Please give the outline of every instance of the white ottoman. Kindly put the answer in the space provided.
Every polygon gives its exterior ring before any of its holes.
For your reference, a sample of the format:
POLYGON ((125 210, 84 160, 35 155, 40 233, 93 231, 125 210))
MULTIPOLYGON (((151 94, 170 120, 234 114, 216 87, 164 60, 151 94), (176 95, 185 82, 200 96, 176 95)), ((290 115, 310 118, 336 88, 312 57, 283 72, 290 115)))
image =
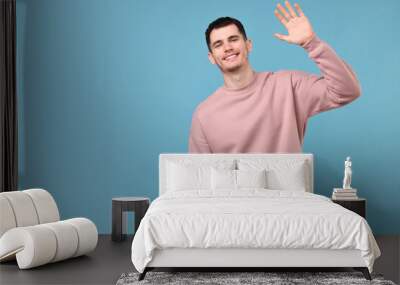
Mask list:
POLYGON ((0 262, 16 258, 18 265, 20 269, 27 269, 45 264, 83 255, 95 249, 98 239, 98 234, 97 229, 94 223, 88 219, 84 218, 77 218, 61 221, 59 221, 59 212, 54 200, 48 192, 42 189, 31 189, 31 190, 7 192, 0 193, 0 262))

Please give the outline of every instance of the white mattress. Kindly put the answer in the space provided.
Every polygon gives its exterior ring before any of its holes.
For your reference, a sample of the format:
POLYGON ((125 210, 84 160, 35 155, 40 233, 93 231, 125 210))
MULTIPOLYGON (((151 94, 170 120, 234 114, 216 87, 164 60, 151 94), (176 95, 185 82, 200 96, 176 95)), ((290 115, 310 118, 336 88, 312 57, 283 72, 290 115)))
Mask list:
POLYGON ((332 202, 328 198, 315 194, 304 192, 257 189, 249 189, 237 191, 231 191, 227 190, 217 192, 192 190, 167 193, 161 196, 154 201, 143 219, 135 235, 132 245, 132 261, 137 271, 142 272, 152 259, 156 249, 180 248, 216 248, 293 249, 307 249, 360 250, 362 259, 372 273, 373 261, 381 254, 366 220, 354 213, 332 202))

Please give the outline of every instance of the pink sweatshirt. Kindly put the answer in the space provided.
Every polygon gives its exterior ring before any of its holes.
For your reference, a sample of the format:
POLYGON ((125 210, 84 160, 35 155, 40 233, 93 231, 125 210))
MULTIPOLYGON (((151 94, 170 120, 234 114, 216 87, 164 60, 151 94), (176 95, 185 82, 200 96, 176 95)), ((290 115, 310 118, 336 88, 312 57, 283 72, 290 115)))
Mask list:
POLYGON ((256 73, 254 80, 245 87, 234 90, 222 86, 206 99, 198 105, 193 115, 189 141, 189 153, 300 153, 302 149, 308 118, 321 112, 340 107, 349 103, 361 95, 360 86, 355 75, 350 66, 341 59, 329 45, 316 36, 304 47, 310 58, 319 66, 322 76, 295 70, 256 73))

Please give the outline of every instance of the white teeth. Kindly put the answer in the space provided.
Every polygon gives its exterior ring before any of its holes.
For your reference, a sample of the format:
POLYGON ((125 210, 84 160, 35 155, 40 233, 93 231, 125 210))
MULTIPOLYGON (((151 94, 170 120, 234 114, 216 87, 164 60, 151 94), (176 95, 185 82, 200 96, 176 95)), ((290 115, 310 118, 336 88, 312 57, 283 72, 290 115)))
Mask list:
POLYGON ((232 54, 234 55, 231 55, 225 58, 225 60, 229 60, 237 56, 237 54, 232 54))

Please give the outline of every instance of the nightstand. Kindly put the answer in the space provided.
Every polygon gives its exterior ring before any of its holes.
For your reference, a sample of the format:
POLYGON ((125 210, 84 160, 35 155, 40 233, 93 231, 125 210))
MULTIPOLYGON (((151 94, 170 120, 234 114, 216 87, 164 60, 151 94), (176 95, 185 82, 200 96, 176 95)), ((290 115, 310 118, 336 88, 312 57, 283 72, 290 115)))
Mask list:
POLYGON ((141 221, 145 214, 148 208, 150 203, 149 198, 141 197, 122 197, 118 198, 112 198, 112 241, 123 241, 126 237, 126 225, 127 221, 126 216, 127 212, 135 212, 135 230, 137 230, 141 221))
POLYGON ((358 214, 364 218, 366 218, 366 199, 364 198, 356 198, 358 199, 350 200, 340 200, 332 199, 333 202, 338 204, 345 208, 354 212, 358 214))

